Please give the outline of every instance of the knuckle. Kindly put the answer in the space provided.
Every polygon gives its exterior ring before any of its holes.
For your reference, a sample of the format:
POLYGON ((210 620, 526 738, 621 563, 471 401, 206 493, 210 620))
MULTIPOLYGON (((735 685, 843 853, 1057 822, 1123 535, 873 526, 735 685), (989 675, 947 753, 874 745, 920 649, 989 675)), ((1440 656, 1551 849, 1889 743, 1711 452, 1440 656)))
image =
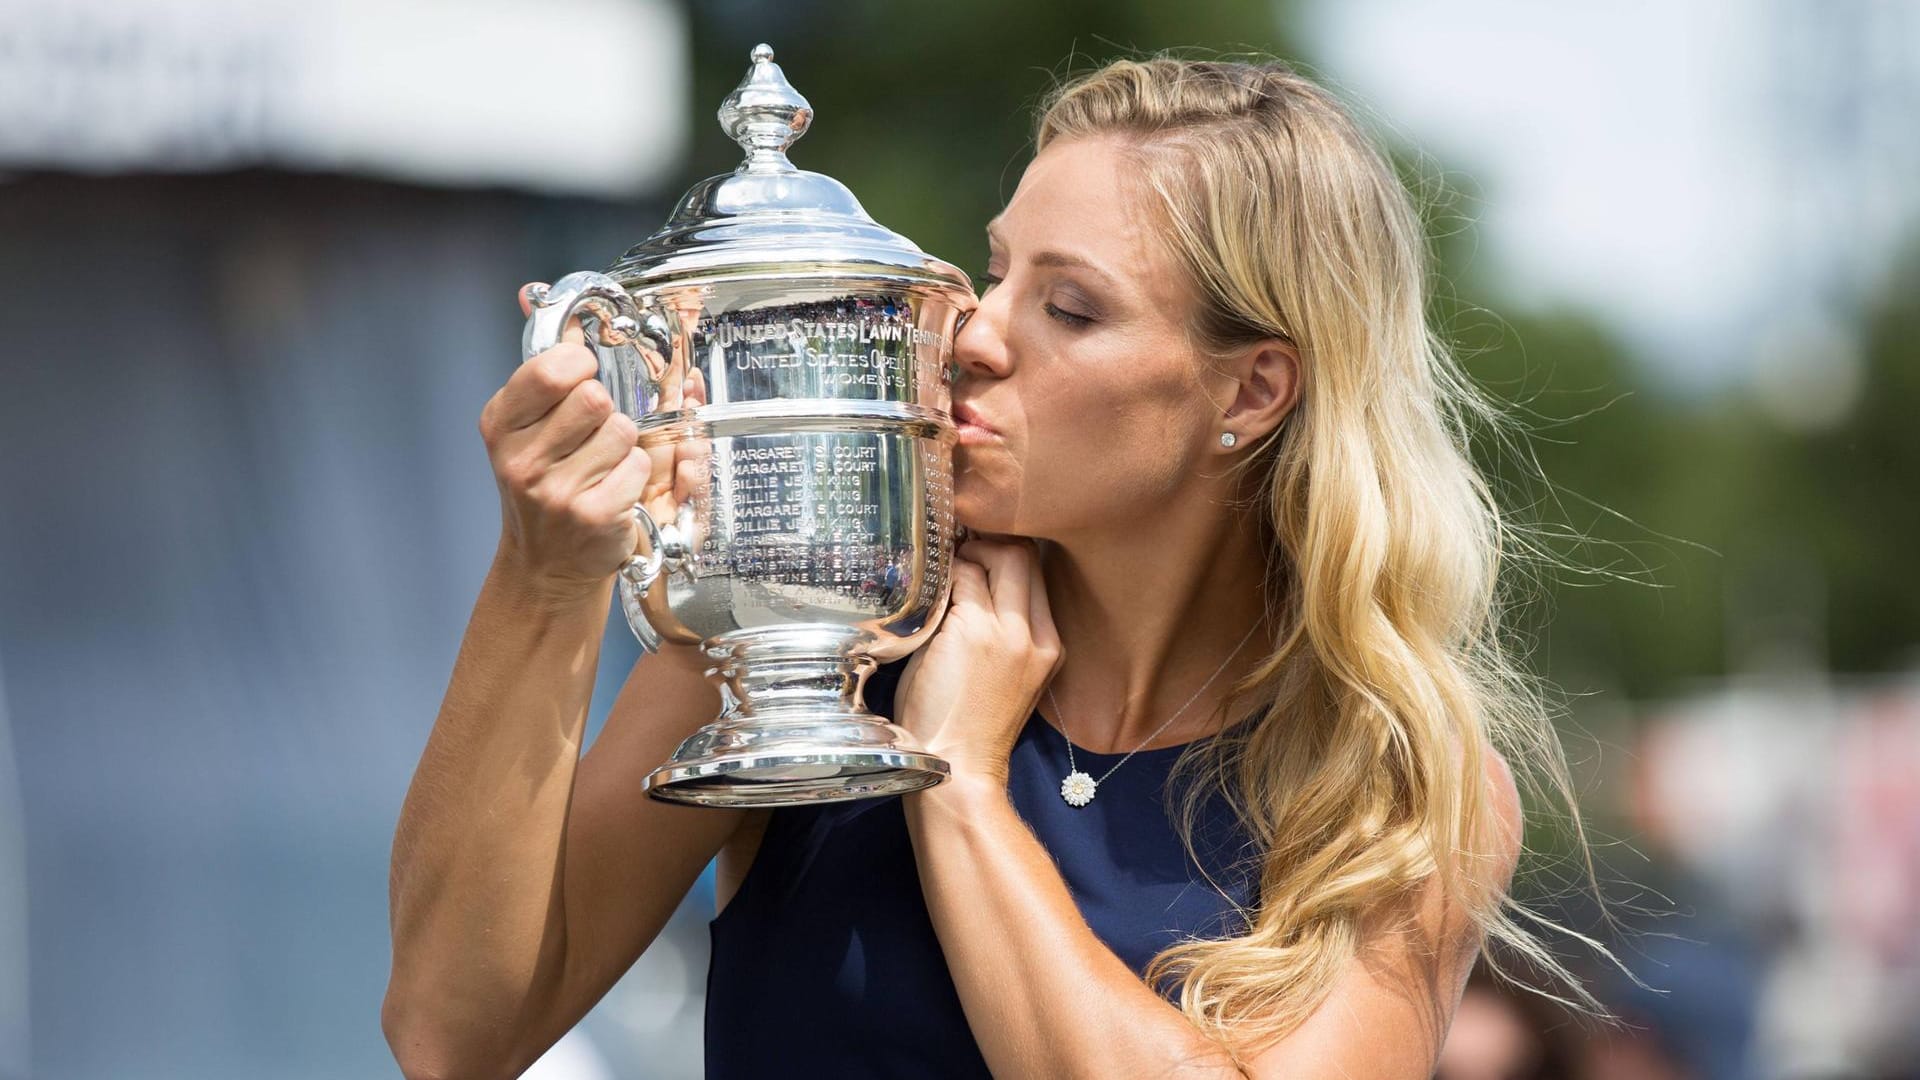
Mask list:
POLYGON ((639 447, 609 455, 612 467, 607 470, 607 479, 611 479, 614 484, 630 484, 635 477, 645 477, 647 473, 647 465, 641 461, 637 467, 634 458, 639 452, 639 447))
POLYGON ((541 485, 528 491, 528 498, 546 515, 555 519, 568 520, 578 519, 578 510, 569 494, 550 485, 541 485))
POLYGON ((503 434, 500 415, 505 406, 503 399, 506 393, 504 386, 492 394, 483 405, 476 420, 476 426, 483 440, 490 445, 503 434))
POLYGON ((570 396, 592 417, 603 418, 614 411, 612 397, 598 379, 588 378, 580 381, 570 392, 570 396))
POLYGON ((575 380, 569 379, 549 364, 531 365, 528 378, 542 394, 551 398, 567 394, 574 384, 575 380))
POLYGON ((532 494, 543 472, 536 463, 523 458, 514 458, 500 463, 498 470, 499 477, 515 492, 532 494))

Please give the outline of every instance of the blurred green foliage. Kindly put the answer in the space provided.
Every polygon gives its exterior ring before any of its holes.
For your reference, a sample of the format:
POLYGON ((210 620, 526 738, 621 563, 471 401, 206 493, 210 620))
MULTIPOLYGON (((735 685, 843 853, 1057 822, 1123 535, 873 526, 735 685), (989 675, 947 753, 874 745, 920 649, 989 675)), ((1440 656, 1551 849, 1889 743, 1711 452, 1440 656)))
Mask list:
MULTIPOLYGON (((1920 251, 1859 314, 1865 389, 1858 407, 1837 426, 1809 436, 1782 428, 1739 387, 1696 401, 1663 393, 1597 311, 1516 314, 1503 308, 1503 282, 1486 278, 1475 264, 1473 161, 1434 163, 1413 146, 1389 145, 1427 212, 1437 260, 1433 316, 1468 371, 1533 431, 1514 456, 1485 438, 1477 446, 1518 519, 1539 529, 1549 553, 1573 567, 1543 576, 1537 602, 1517 614, 1537 641, 1533 662, 1570 691, 1617 690, 1633 700, 1669 693, 1767 655, 1770 638, 1811 638, 1815 659, 1842 671, 1873 671, 1912 663, 1920 612, 1920 577, 1908 564, 1920 531, 1920 506, 1908 491, 1920 472, 1920 444, 1907 419, 1920 402, 1920 251)), ((792 152, 796 163, 844 180, 876 218, 976 276, 986 260, 982 228, 1013 189, 1029 153, 1034 106, 1057 78, 1120 55, 1183 47, 1219 54, 1272 53, 1322 77, 1288 29, 1298 17, 1292 4, 1241 0, 1196 4, 998 1, 932 3, 856 0, 822 6, 781 0, 711 0, 692 5, 697 133, 684 184, 732 166, 738 154, 708 116, 745 71, 749 48, 764 40, 817 112, 814 126, 792 152)))
POLYGON ((1109 3, 1092 0, 972 0, 942 3, 865 0, 812 4, 763 0, 721 0, 694 4, 695 102, 700 111, 687 182, 734 165, 739 154, 709 117, 746 71, 748 51, 760 40, 770 43, 789 78, 815 109, 814 125, 790 153, 797 166, 827 173, 847 184, 874 218, 977 277, 986 264, 985 225, 1012 192, 1027 159, 1036 104, 1057 78, 1123 54, 1185 46, 1291 55, 1291 43, 1278 31, 1273 6, 1261 0, 1226 0, 1202 4, 1109 3))
POLYGON ((1524 458, 1483 441, 1482 465, 1497 476, 1518 518, 1542 530, 1548 552, 1570 564, 1547 579, 1540 606, 1523 619, 1538 632, 1537 664, 1569 691, 1620 690, 1632 701, 1682 692, 1691 682, 1796 663, 1848 674, 1900 670, 1920 661, 1920 576, 1912 562, 1920 541, 1920 506, 1911 495, 1920 472, 1920 435, 1911 418, 1920 401, 1920 246, 1919 242, 1856 315, 1860 388, 1856 405, 1833 425, 1805 432, 1783 422, 1744 384, 1696 400, 1665 394, 1592 311, 1502 316, 1499 285, 1446 266, 1459 296, 1435 306, 1465 368, 1532 429, 1524 458))

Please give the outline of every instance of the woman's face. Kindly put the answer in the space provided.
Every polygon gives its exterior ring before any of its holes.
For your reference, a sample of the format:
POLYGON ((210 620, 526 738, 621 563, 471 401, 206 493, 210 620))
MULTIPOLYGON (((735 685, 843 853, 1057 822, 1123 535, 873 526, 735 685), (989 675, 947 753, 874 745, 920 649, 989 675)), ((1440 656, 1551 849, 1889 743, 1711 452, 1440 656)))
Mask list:
POLYGON ((1031 162, 1007 208, 989 226, 990 255, 981 303, 956 336, 954 414, 961 433, 955 460, 955 510, 959 523, 978 531, 1048 538, 1121 525, 1167 510, 1170 501, 1203 470, 1218 472, 1228 462, 1218 451, 1219 419, 1234 390, 1232 378, 1209 372, 1186 332, 1195 302, 1174 257, 1153 236, 1159 219, 1144 198, 1120 180, 1133 166, 1110 139, 1053 142, 1031 162))

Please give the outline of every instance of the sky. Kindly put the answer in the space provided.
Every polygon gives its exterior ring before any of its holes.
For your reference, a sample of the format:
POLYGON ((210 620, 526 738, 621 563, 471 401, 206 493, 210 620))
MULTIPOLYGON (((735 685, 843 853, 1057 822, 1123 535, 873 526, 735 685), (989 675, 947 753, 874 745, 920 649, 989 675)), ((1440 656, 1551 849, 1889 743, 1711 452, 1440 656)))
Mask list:
POLYGON ((1319 77, 1361 102, 1452 174, 1468 174, 1482 190, 1476 259, 1508 290, 1502 300, 1517 310, 1572 304, 1592 309, 1677 388, 1712 388, 1753 380, 1795 392, 1846 384, 1845 310, 1855 290, 1873 281, 1902 223, 1913 223, 1920 156, 1920 6, 1901 0, 1614 0, 1608 3, 1530 3, 1517 0, 1324 0, 1299 10, 1319 77))

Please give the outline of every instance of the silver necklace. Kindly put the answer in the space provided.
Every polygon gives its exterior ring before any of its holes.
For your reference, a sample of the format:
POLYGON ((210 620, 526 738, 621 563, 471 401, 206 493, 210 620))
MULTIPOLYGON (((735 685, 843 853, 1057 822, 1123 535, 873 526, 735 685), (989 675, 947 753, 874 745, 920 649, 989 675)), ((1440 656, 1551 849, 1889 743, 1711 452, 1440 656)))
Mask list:
POLYGON ((1083 807, 1092 801, 1099 785, 1103 783, 1133 756, 1162 733, 1192 705, 1205 692, 1252 637, 1259 625, 1257 621, 1242 640, 1196 693, 1159 727, 1097 779, 1078 769, 1074 756, 1072 739, 1067 735, 1067 722, 1055 699, 1050 681, 1047 687, 1048 700, 1061 724, 1061 733, 1066 744, 1070 770, 1061 783, 1060 794, 1064 801, 1077 808, 1083 807))

